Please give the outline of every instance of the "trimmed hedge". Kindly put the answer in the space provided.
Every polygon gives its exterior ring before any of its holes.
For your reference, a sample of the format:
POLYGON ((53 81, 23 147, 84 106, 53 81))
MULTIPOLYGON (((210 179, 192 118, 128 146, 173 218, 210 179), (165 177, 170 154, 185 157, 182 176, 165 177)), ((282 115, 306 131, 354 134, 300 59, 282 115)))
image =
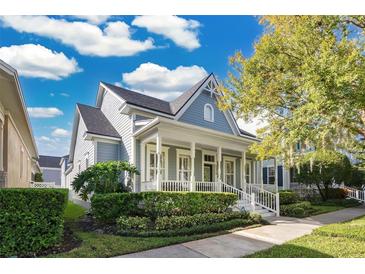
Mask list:
POLYGON ((290 190, 281 190, 283 191, 279 191, 280 203, 282 205, 286 205, 296 203, 300 201, 298 194, 290 190))
POLYGON ((143 216, 148 217, 154 220, 158 217, 167 216, 182 216, 193 215, 203 213, 220 213, 224 212, 238 200, 236 194, 226 193, 192 192, 143 192, 139 193, 124 193, 102 194, 95 194, 91 200, 91 205, 92 213, 98 222, 113 223, 121 216, 143 216))
POLYGON ((41 251, 53 246, 59 242, 63 235, 63 216, 67 201, 68 191, 64 189, 0 189, 0 257, 7 257, 14 256, 23 257, 34 256, 41 251))
POLYGON ((312 207, 310 202, 304 201, 305 202, 300 202, 292 204, 286 205, 280 205, 280 214, 283 216, 296 217, 300 218, 308 216, 309 212, 310 211, 312 207))
MULTIPOLYGON (((118 226, 118 234, 124 236, 152 237, 166 237, 186 235, 190 235, 215 232, 220 231, 257 224, 261 223, 261 216, 257 214, 239 213, 237 212, 235 216, 245 216, 245 218, 236 218, 232 219, 228 218, 224 221, 213 223, 207 224, 209 223, 200 224, 178 228, 173 229, 161 230, 154 229, 154 227, 150 226, 149 230, 137 229, 125 229, 124 224, 118 226)), ((140 218, 140 221, 143 222, 145 217, 121 217, 118 222, 119 225, 121 220, 123 220, 122 223, 133 218, 140 218)), ((185 218, 185 216, 175 216, 173 217, 166 217, 169 218, 185 218)))

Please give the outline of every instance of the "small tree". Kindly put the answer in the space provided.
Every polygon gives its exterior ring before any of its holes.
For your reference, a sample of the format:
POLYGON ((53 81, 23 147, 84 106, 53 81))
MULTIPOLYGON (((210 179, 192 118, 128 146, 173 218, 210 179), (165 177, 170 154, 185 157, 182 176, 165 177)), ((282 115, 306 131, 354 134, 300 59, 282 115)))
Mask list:
POLYGON ((297 182, 309 185, 316 185, 323 201, 328 199, 330 187, 334 184, 340 184, 350 179, 351 177, 352 166, 347 156, 335 151, 329 150, 320 150, 306 153, 298 164, 298 172, 296 175, 297 182))
POLYGON ((130 182, 129 178, 130 179, 133 174, 139 174, 137 168, 133 165, 125 161, 110 161, 104 162, 97 163, 78 174, 72 183, 73 190, 84 200, 87 200, 91 193, 102 193, 125 192, 131 191, 130 183, 125 186, 122 182, 122 178, 125 172, 127 172, 128 180, 130 182))
POLYGON ((34 181, 37 182, 43 182, 43 178, 42 173, 35 173, 34 177, 34 181))
POLYGON ((346 184, 349 186, 360 188, 364 187, 365 183, 365 169, 363 168, 358 167, 354 167, 352 170, 351 178, 349 182, 346 184))

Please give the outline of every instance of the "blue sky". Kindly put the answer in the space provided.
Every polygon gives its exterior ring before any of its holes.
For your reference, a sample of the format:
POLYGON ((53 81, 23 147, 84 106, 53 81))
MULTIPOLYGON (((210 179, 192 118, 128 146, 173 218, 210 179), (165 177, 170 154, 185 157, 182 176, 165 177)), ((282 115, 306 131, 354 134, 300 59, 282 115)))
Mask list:
POLYGON ((263 28, 257 23, 258 18, 250 16, 183 16, 167 18, 155 17, 116 16, 108 17, 53 17, 39 16, 35 17, 24 16, 20 17, 0 17, 0 57, 18 70, 26 104, 30 108, 31 122, 40 154, 57 155, 67 154, 75 107, 77 102, 94 106, 99 80, 146 92, 150 95, 166 99, 172 99, 206 73, 214 72, 220 79, 224 79, 229 68, 228 57, 239 49, 247 56, 252 55, 254 42, 260 37, 263 28), (159 88, 158 83, 169 83, 159 88))

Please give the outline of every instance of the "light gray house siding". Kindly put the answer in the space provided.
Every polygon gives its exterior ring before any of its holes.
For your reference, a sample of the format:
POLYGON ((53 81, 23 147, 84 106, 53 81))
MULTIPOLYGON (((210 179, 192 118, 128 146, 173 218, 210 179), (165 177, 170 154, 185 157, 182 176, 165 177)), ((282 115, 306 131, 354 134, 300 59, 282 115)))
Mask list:
POLYGON ((57 186, 61 186, 61 167, 60 169, 52 168, 41 168, 42 175, 44 183, 45 182, 54 182, 57 186))
POLYGON ((97 162, 102 162, 114 160, 119 160, 120 158, 120 144, 116 144, 100 142, 97 142, 97 150, 96 148, 97 155, 96 160, 97 158, 97 162))
POLYGON ((101 110, 120 135, 122 138, 122 143, 120 147, 120 159, 122 160, 129 161, 131 153, 131 148, 132 124, 132 120, 129 115, 121 114, 119 110, 120 106, 122 105, 122 101, 118 99, 115 95, 108 91, 105 92, 101 106, 101 110))
POLYGON ((215 96, 210 97, 210 92, 204 90, 201 93, 185 112, 180 118, 179 121, 184 122, 211 129, 231 134, 234 134, 223 112, 220 111, 216 105, 217 103, 215 96), (204 107, 206 103, 212 104, 214 111, 214 122, 204 121, 204 107))

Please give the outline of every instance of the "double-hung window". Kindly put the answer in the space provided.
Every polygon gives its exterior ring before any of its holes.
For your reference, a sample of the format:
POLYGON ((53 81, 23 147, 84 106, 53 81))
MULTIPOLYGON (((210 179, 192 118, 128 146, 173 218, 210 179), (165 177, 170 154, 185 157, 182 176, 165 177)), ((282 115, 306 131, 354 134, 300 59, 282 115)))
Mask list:
POLYGON ((180 181, 190 181, 191 175, 191 162, 190 151, 188 150, 184 150, 178 149, 177 152, 177 179, 180 181))
POLYGON ((270 184, 274 184, 275 182, 275 167, 271 166, 273 167, 268 167, 268 183, 270 184))
POLYGON ((225 180, 224 182, 230 185, 235 185, 235 158, 229 157, 224 157, 224 176, 225 180))
MULTIPOLYGON (((147 177, 149 181, 155 181, 157 178, 157 156, 156 149, 155 145, 148 144, 147 147, 147 177)), ((168 148, 166 147, 162 147, 161 155, 160 160, 160 170, 161 180, 167 180, 168 178, 168 148)))
POLYGON ((247 162, 246 165, 245 169, 247 170, 245 170, 246 182, 247 184, 251 183, 251 179, 250 181, 251 175, 251 162, 247 162))

